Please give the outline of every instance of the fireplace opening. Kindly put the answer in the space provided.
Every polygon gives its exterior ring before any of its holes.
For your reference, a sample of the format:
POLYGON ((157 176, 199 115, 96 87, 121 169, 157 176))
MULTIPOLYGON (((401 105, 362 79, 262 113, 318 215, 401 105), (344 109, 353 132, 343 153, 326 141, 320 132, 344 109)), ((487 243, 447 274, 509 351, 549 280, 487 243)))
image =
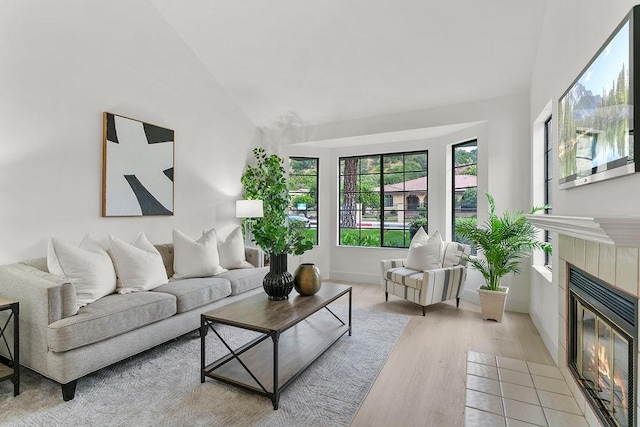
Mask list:
POLYGON ((591 406, 605 425, 625 427, 636 426, 635 414, 636 402, 636 376, 638 348, 635 338, 637 334, 637 299, 617 290, 573 266, 569 266, 569 368, 591 406))

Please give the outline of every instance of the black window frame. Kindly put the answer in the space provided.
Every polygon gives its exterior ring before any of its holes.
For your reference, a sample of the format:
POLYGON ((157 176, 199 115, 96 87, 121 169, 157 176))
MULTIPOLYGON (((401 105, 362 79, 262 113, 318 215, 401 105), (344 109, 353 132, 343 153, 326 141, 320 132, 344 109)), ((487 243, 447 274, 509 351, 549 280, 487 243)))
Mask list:
MULTIPOLYGON (((478 152, 478 143, 477 139, 472 139, 467 141, 462 142, 452 145, 451 155, 451 165, 452 169, 451 178, 451 237, 452 241, 456 241, 461 243, 465 243, 457 239, 455 230, 457 214, 456 207, 456 191, 459 187, 456 187, 456 171, 462 168, 473 166, 476 166, 476 171, 478 166, 477 154, 478 152), (456 165, 456 148, 461 148, 464 147, 476 147, 476 159, 475 163, 470 163, 462 165, 456 165)), ((477 219, 477 190, 478 186, 477 179, 477 173, 476 175, 476 208, 475 213, 477 219)), ((472 253, 475 253, 475 248, 472 247, 472 253)), ((463 187, 466 189, 475 187, 463 187)))
MULTIPOLYGON (((298 156, 289 156, 289 168, 288 175, 290 179, 293 176, 314 176, 309 174, 300 174, 292 173, 291 166, 291 161, 315 161, 315 175, 316 183, 315 200, 316 204, 315 209, 316 216, 315 217, 315 227, 312 227, 310 222, 308 228, 315 229, 315 237, 314 246, 319 245, 319 225, 320 213, 319 209, 320 205, 319 201, 320 185, 319 174, 320 176, 320 160, 318 157, 298 156)), ((289 210, 288 215, 296 215, 301 212, 291 203, 289 210)), ((289 192, 291 196, 292 190, 288 188, 289 192)))
MULTIPOLYGON (((552 209, 551 205, 552 199, 552 188, 551 188, 553 180, 552 171, 552 152, 553 148, 552 131, 553 117, 551 115, 544 123, 544 201, 544 205, 549 207, 544 210, 544 214, 552 214, 552 209)), ((552 256, 545 251, 544 265, 550 270, 552 269, 552 256)), ((544 241, 549 244, 552 244, 552 236, 550 230, 544 230, 544 241)))
MULTIPOLYGON (((411 242, 410 231, 410 223, 407 219, 407 212, 416 212, 428 206, 428 170, 429 154, 427 149, 410 151, 376 154, 367 154, 355 156, 344 156, 338 158, 338 231, 337 240, 338 246, 393 248, 408 248, 411 242), (378 158, 380 171, 375 175, 379 175, 379 205, 378 213, 380 241, 379 245, 363 244, 362 229, 372 229, 361 225, 354 228, 358 231, 358 244, 342 243, 342 236, 343 230, 352 228, 342 226, 342 217, 343 207, 341 201, 344 191, 341 185, 343 177, 342 162, 347 159, 371 159, 378 158), (384 191, 385 184, 385 158, 397 157, 403 156, 402 165, 403 183, 408 181, 406 175, 412 173, 423 173, 426 179, 424 192, 425 196, 416 209, 408 209, 406 201, 407 197, 407 190, 388 192, 384 191), (395 193, 404 193, 403 218, 402 228, 403 232, 403 246, 388 244, 388 242, 398 240, 389 238, 385 241, 385 231, 390 232, 395 230, 385 226, 385 211, 393 206, 385 206, 385 196, 395 193), (406 156, 425 155, 425 169, 418 171, 406 171, 406 156)), ((373 175, 369 173, 361 173, 360 164, 358 161, 357 179, 364 175, 373 175)), ((427 225, 424 230, 428 232, 428 211, 426 215, 427 225)), ((386 174, 396 174, 399 172, 390 172, 386 174)), ((358 190, 357 194, 361 194, 358 190)))

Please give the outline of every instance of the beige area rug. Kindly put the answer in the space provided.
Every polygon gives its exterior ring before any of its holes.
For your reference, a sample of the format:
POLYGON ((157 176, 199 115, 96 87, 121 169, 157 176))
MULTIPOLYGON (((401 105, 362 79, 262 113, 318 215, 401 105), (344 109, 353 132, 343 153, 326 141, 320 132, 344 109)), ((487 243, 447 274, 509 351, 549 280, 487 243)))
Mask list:
MULTIPOLYGON (((74 401, 62 401, 59 384, 23 368, 21 395, 13 397, 11 381, 0 382, 0 425, 5 426, 312 426, 348 426, 408 322, 408 317, 361 309, 353 309, 353 336, 345 335, 282 392, 279 409, 274 412, 270 399, 208 378, 203 385, 200 381, 200 340, 196 332, 79 379, 74 401)), ((236 348, 256 335, 250 332, 219 325, 217 329, 236 348)), ((227 353, 213 333, 208 336, 208 362, 227 353)), ((332 309, 346 320, 346 307, 339 306, 332 309)), ((331 316, 324 310, 315 315, 331 316)))

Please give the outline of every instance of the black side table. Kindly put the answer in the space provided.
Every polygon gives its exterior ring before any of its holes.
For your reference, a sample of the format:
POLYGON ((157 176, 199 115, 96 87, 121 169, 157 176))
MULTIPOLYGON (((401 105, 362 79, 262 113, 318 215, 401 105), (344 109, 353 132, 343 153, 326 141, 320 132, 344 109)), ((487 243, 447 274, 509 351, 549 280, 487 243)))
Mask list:
POLYGON ((0 347, 3 343, 8 352, 9 358, 0 355, 0 381, 11 379, 14 386, 14 396, 18 396, 20 392, 20 374, 19 351, 19 302, 11 300, 4 299, 0 297, 0 311, 10 310, 11 312, 4 323, 0 325, 0 347), (13 324, 13 352, 9 345, 6 333, 11 320, 13 324))

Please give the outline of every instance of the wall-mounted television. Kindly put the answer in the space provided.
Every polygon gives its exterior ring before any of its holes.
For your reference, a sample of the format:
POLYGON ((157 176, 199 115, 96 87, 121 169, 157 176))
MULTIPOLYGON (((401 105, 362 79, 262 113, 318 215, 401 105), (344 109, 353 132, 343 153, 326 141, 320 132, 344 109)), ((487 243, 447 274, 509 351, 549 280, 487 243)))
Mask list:
POLYGON ((635 153, 640 153, 640 149, 634 140, 634 123, 640 123, 639 109, 634 109, 634 99, 640 99, 635 82, 640 82, 635 65, 636 48, 640 48, 640 6, 635 6, 619 25, 559 100, 558 112, 559 146, 559 189, 564 189, 634 173, 640 170, 640 163, 635 161, 635 153))

